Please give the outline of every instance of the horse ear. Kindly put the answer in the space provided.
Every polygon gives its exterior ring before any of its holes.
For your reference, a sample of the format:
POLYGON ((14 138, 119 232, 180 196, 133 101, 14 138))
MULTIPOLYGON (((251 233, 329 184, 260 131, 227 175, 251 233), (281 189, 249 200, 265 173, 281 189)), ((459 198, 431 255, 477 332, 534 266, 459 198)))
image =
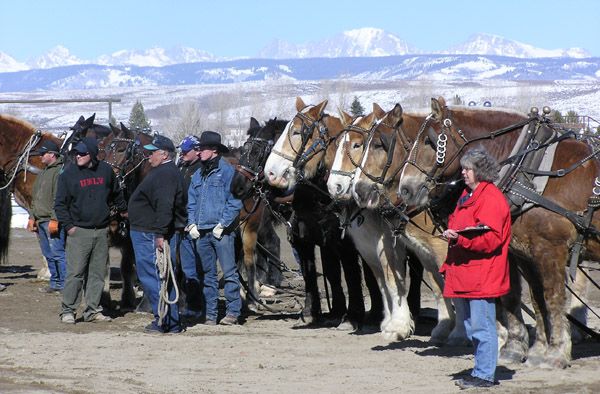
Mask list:
POLYGON ((385 116, 385 112, 377 103, 373 103, 373 114, 377 117, 375 118, 380 119, 384 117, 385 116))
POLYGON ((369 125, 369 127, 373 125, 374 122, 378 119, 376 114, 373 112, 366 116, 365 115, 361 121, 361 123, 365 124, 365 123, 369 125))
POLYGON ((253 117, 252 116, 250 120, 250 124, 249 128, 251 129, 255 128, 259 128, 260 127, 260 123, 253 117))
POLYGON ((443 98, 441 98, 442 102, 439 101, 439 99, 432 98, 431 101, 431 112, 433 116, 436 120, 441 120, 443 117, 443 107, 445 106, 445 102, 443 98))
POLYGON ((301 112, 306 106, 306 105, 303 100, 299 97, 297 97, 296 100, 296 108, 297 112, 301 112))
POLYGON ((340 109, 339 113, 340 113, 341 120, 344 127, 345 127, 351 124, 353 120, 353 118, 352 116, 341 109, 340 109))
POLYGON ((116 136, 117 136, 121 133, 121 129, 118 128, 111 123, 109 123, 110 129, 111 127, 112 133, 116 136))
POLYGON ((125 125, 124 123, 120 122, 120 129, 125 132, 129 132, 129 130, 125 125))
POLYGON ((402 121, 403 110, 400 104, 398 103, 397 102, 393 109, 389 112, 387 116, 390 122, 390 124, 394 125, 394 127, 398 126, 402 121))
POLYGON ((328 101, 327 99, 320 103, 321 104, 316 105, 316 107, 318 110, 318 117, 319 119, 322 115, 324 110, 328 103, 328 101))
POLYGON ((87 119, 85 120, 84 124, 84 128, 88 128, 92 126, 93 126, 96 113, 95 113, 87 119))

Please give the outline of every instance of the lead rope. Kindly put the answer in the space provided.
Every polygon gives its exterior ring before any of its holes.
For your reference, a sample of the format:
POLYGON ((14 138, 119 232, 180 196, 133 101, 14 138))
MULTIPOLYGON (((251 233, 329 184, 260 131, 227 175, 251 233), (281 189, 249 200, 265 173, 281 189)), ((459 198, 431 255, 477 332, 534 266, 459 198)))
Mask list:
POLYGON ((168 313, 168 308, 169 306, 177 303, 179 299, 179 292, 171 259, 170 248, 168 242, 163 242, 163 250, 156 249, 156 260, 155 262, 159 273, 160 283, 158 310, 158 326, 162 328, 163 320, 168 313), (175 296, 174 300, 169 300, 169 293, 168 289, 170 280, 175 291, 175 296))

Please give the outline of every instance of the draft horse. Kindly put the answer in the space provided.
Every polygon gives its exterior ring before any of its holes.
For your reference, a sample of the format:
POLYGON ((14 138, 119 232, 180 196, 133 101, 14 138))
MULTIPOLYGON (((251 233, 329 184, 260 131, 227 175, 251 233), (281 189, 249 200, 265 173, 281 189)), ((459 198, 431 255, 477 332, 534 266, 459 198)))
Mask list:
POLYGON ((511 251, 511 293, 501 301, 507 309, 508 338, 500 357, 514 361, 527 360, 528 364, 563 368, 568 365, 571 355, 571 340, 565 316, 565 270, 571 250, 576 251, 578 242, 584 247, 571 259, 597 261, 600 257, 600 244, 599 239, 600 215, 596 210, 598 196, 593 190, 600 174, 599 150, 596 146, 577 139, 570 133, 564 133, 535 110, 529 116, 505 110, 450 107, 442 99, 432 99, 432 111, 421 127, 402 172, 399 187, 400 198, 410 207, 427 207, 437 186, 457 179, 460 173, 460 158, 467 149, 481 145, 500 162, 509 165, 498 184, 514 208, 513 215, 511 251), (514 268, 515 261, 529 284, 536 321, 536 333, 533 347, 528 351, 528 338, 520 311, 520 284, 514 268), (536 178, 547 177, 547 184, 535 187, 536 178))
POLYGON ((270 119, 263 127, 255 118, 251 118, 250 127, 247 132, 248 138, 242 147, 238 161, 233 163, 236 170, 231 183, 231 191, 234 197, 241 199, 244 205, 240 217, 240 231, 243 256, 242 260, 248 286, 249 295, 246 300, 247 305, 250 310, 256 310, 260 295, 259 291, 261 279, 266 282, 269 278, 278 283, 281 276, 280 267, 273 267, 274 263, 272 258, 257 250, 258 243, 271 253, 275 258, 279 259, 280 249, 280 241, 274 229, 274 220, 273 207, 267 199, 268 187, 265 183, 263 169, 268 156, 275 141, 281 134, 288 122, 287 120, 270 119))
MULTIPOLYGON (((343 237, 338 214, 334 208, 335 203, 326 191, 326 183, 327 173, 335 152, 335 141, 344 128, 340 119, 324 113, 327 101, 322 102, 314 106, 305 104, 299 96, 296 100, 297 112, 275 144, 265 164, 265 172, 268 183, 275 187, 294 191, 292 206, 295 218, 293 222, 292 243, 300 258, 305 285, 306 297, 302 316, 307 323, 316 323, 320 317, 321 305, 317 283, 315 247, 320 246, 323 274, 332 286, 332 308, 329 315, 340 323, 345 316, 354 329, 362 325, 365 315, 365 308, 362 294, 361 273, 358 254, 351 237, 343 237), (341 283, 341 270, 343 266, 349 297, 347 306, 341 283)), ((371 301, 371 311, 374 319, 381 315, 382 307, 380 293, 368 270, 365 270, 365 281, 369 289, 371 301)))
POLYGON ((423 212, 409 218, 398 204, 397 195, 399 176, 424 115, 402 113, 402 107, 398 104, 388 112, 383 111, 380 106, 374 103, 372 114, 354 118, 342 111, 342 119, 345 129, 339 139, 335 157, 327 185, 331 195, 338 200, 353 201, 358 207, 352 217, 360 220, 351 220, 349 231, 355 242, 360 254, 367 260, 376 275, 384 297, 385 317, 381 327, 383 336, 391 340, 407 338, 415 329, 412 317, 417 318, 419 311, 417 307, 411 307, 410 296, 416 294, 418 308, 420 292, 416 291, 421 285, 420 277, 414 275, 413 271, 425 268, 438 304, 438 323, 431 333, 431 343, 463 344, 467 341, 463 325, 454 327, 454 312, 449 301, 442 298, 443 280, 438 270, 446 254, 447 243, 435 236, 436 229, 423 212), (409 290, 406 283, 406 270, 405 257, 408 253, 410 257, 411 281, 409 290))

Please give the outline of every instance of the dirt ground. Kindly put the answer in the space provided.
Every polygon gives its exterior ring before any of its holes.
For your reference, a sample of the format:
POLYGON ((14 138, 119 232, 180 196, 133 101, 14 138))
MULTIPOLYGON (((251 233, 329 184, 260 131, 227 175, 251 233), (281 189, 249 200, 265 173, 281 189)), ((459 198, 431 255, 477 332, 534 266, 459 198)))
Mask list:
MULTIPOLYGON (((36 236, 14 228, 8 266, 0 267, 0 282, 8 287, 0 295, 0 392, 5 393, 268 393, 345 393, 400 392, 447 393, 460 391, 453 383, 457 376, 470 370, 473 360, 470 348, 436 348, 427 343, 432 324, 429 318, 417 325, 416 334, 404 342, 387 343, 374 328, 352 334, 332 328, 296 328, 298 305, 292 297, 282 297, 272 305, 283 312, 249 316, 242 326, 192 326, 183 334, 158 336, 144 333, 142 328, 151 320, 148 314, 111 312, 112 323, 78 323, 72 327, 61 324, 58 317, 60 296, 38 292, 45 283, 36 281, 36 274, 41 262, 36 236)), ((497 374, 500 384, 488 391, 512 393, 597 393, 600 386, 600 343, 591 340, 574 346, 572 365, 564 370, 539 370, 520 365, 500 365, 497 374)), ((423 309, 430 312, 433 307, 431 293, 423 288, 423 309)), ((301 288, 301 282, 290 276, 288 286, 301 288)), ((599 291, 595 289, 592 304, 598 307, 600 303, 599 291)), ((115 299, 120 292, 116 280, 113 284, 115 299)))

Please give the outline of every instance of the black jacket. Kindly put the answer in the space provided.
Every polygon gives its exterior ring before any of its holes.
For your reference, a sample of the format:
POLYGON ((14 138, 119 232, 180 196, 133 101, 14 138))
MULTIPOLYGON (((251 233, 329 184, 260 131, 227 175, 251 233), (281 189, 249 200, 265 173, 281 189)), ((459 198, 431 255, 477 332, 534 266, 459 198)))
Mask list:
POLYGON ((175 229, 183 229, 187 221, 186 201, 183 177, 179 170, 172 161, 170 161, 152 169, 133 193, 129 201, 129 217, 130 225, 133 230, 161 234, 169 238, 173 233, 175 229))
POLYGON ((104 162, 94 162, 92 167, 80 167, 73 163, 68 164, 65 169, 59 176, 54 208, 58 220, 67 231, 75 226, 85 228, 104 228, 108 226, 110 215, 110 205, 114 202, 118 211, 123 212, 128 209, 111 166, 104 162))
POLYGON ((185 196, 187 200, 187 194, 191 181, 192 176, 198 169, 202 168, 202 163, 199 159, 192 163, 181 162, 180 166, 180 170, 183 176, 184 182, 184 186, 185 196))

